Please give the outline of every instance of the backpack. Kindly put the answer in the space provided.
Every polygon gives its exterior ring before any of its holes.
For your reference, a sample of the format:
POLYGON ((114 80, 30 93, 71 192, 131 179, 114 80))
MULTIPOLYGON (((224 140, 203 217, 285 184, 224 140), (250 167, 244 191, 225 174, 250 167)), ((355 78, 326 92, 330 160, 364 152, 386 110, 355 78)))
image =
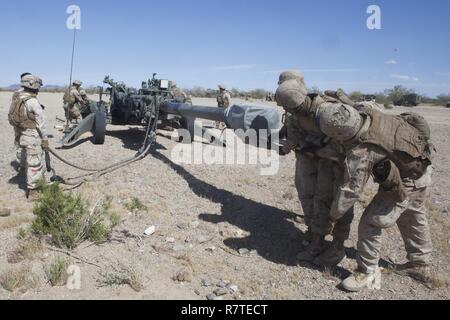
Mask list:
POLYGON ((406 120, 409 124, 418 130, 421 135, 424 139, 424 140, 429 141, 431 138, 431 131, 430 127, 428 123, 423 116, 420 115, 416 113, 411 112, 409 113, 404 113, 399 116, 406 120))
POLYGON ((35 119, 34 115, 28 112, 25 105, 26 102, 35 97, 31 95, 24 96, 19 93, 15 93, 13 96, 12 101, 8 115, 8 121, 12 126, 24 129, 35 129, 36 127, 35 119))

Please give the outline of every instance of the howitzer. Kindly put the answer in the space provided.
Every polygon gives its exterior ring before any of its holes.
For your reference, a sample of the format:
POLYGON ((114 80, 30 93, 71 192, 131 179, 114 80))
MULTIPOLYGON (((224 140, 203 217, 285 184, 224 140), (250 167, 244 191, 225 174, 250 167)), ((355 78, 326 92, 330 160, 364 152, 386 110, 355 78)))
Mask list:
MULTIPOLYGON (((234 105, 226 109, 191 105, 178 100, 172 93, 170 81, 156 79, 156 73, 151 80, 144 82, 140 90, 128 87, 124 84, 116 82, 107 76, 103 82, 109 86, 106 91, 110 96, 110 103, 102 102, 102 90, 100 94, 100 102, 91 102, 80 110, 84 120, 68 132, 62 141, 63 145, 73 144, 84 132, 92 131, 94 138, 94 143, 103 145, 105 136, 107 122, 116 125, 146 125, 156 120, 161 125, 168 126, 174 129, 185 128, 191 135, 191 142, 195 137, 195 120, 200 119, 224 122, 229 129, 247 131, 251 129, 256 130, 257 134, 262 130, 266 130, 269 136, 273 130, 279 129, 280 117, 277 109, 269 107, 234 105)), ((202 127, 202 133, 206 130, 202 127)))

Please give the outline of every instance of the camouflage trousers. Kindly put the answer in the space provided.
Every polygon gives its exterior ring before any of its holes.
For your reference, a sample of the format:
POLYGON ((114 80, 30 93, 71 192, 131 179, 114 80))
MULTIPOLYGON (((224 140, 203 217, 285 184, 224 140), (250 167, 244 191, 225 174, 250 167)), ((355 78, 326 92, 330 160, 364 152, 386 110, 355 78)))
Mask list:
POLYGON ((401 203, 396 202, 390 193, 380 190, 371 203, 364 212, 359 225, 359 238, 357 247, 358 253, 358 265, 362 271, 370 271, 375 269, 378 265, 380 257, 382 231, 397 224, 404 242, 405 247, 407 254, 407 258, 410 262, 425 265, 430 263, 432 251, 432 244, 429 226, 427 217, 426 202, 429 199, 433 170, 431 165, 424 176, 417 181, 405 180, 403 182, 408 199, 401 203))
POLYGON ((36 190, 38 181, 44 178, 44 160, 43 151, 41 145, 41 140, 40 138, 22 135, 20 138, 21 155, 20 161, 25 164, 26 173, 27 185, 28 190, 36 190))
MULTIPOLYGON (((329 218, 331 208, 338 186, 343 178, 343 167, 334 161, 321 159, 318 163, 318 173, 316 185, 316 192, 314 202, 315 214, 313 218, 312 232, 324 236, 328 235, 332 227, 329 218)), ((349 239, 351 224, 354 218, 354 211, 352 207, 335 225, 332 232, 334 241, 344 242, 349 239)))
MULTIPOLYGON (((314 233, 326 236, 330 231, 329 215, 338 183, 342 177, 343 172, 338 164, 330 160, 313 158, 298 153, 297 156, 295 180, 300 202, 301 202, 306 226, 314 233)), ((350 228, 354 215, 352 209, 337 223, 333 230, 333 236, 335 240, 344 241, 349 238, 350 228)))
POLYGON ((65 103, 63 107, 65 114, 66 119, 69 121, 74 120, 78 120, 81 116, 80 109, 77 104, 73 105, 65 103))
POLYGON ((311 157, 309 157, 300 153, 296 153, 296 160, 295 183, 302 209, 306 226, 311 229, 314 215, 314 197, 316 193, 316 186, 318 174, 318 161, 311 157))
MULTIPOLYGON (((216 129, 222 130, 226 129, 226 124, 224 122, 216 121, 215 123, 216 129)), ((218 108, 226 109, 225 108, 225 107, 219 106, 218 108)))
POLYGON ((20 143, 21 134, 21 130, 19 128, 15 127, 14 128, 14 132, 15 136, 14 143, 16 154, 16 159, 20 166, 19 171, 25 170, 26 166, 26 156, 25 149, 21 148, 20 143))

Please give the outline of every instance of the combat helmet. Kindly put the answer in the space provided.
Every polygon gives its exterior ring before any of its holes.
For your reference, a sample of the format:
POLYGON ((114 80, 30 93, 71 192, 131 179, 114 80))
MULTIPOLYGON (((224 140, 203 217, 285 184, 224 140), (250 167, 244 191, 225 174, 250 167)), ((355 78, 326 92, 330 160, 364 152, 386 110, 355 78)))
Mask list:
POLYGON ((33 90, 38 90, 42 87, 43 83, 41 79, 39 77, 32 75, 27 75, 21 78, 21 85, 24 89, 25 88, 33 90))
POLYGON ((305 86, 301 84, 296 80, 289 80, 284 82, 279 86, 275 95, 275 99, 278 105, 290 111, 295 111, 305 102, 307 95, 307 90, 305 86))
POLYGON ((78 80, 75 80, 75 82, 74 80, 72 84, 75 86, 81 86, 82 84, 82 82, 78 80))
POLYGON ((327 136, 339 142, 347 142, 356 136, 364 123, 364 120, 361 114, 354 108, 345 104, 331 103, 325 103, 320 106, 317 114, 320 130, 327 136))
POLYGON ((296 80, 300 82, 300 83, 304 85, 305 84, 304 77, 304 76, 300 71, 296 70, 287 70, 280 74, 279 79, 278 85, 280 85, 285 82, 291 80, 296 80))

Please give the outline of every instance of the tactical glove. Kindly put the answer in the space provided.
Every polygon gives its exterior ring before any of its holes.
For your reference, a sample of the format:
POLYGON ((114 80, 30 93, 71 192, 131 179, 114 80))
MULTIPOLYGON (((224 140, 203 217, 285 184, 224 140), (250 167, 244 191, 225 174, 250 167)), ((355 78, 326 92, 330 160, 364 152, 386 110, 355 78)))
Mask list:
POLYGON ((43 139, 41 145, 41 146, 44 151, 48 151, 49 149, 49 141, 47 139, 43 139))

